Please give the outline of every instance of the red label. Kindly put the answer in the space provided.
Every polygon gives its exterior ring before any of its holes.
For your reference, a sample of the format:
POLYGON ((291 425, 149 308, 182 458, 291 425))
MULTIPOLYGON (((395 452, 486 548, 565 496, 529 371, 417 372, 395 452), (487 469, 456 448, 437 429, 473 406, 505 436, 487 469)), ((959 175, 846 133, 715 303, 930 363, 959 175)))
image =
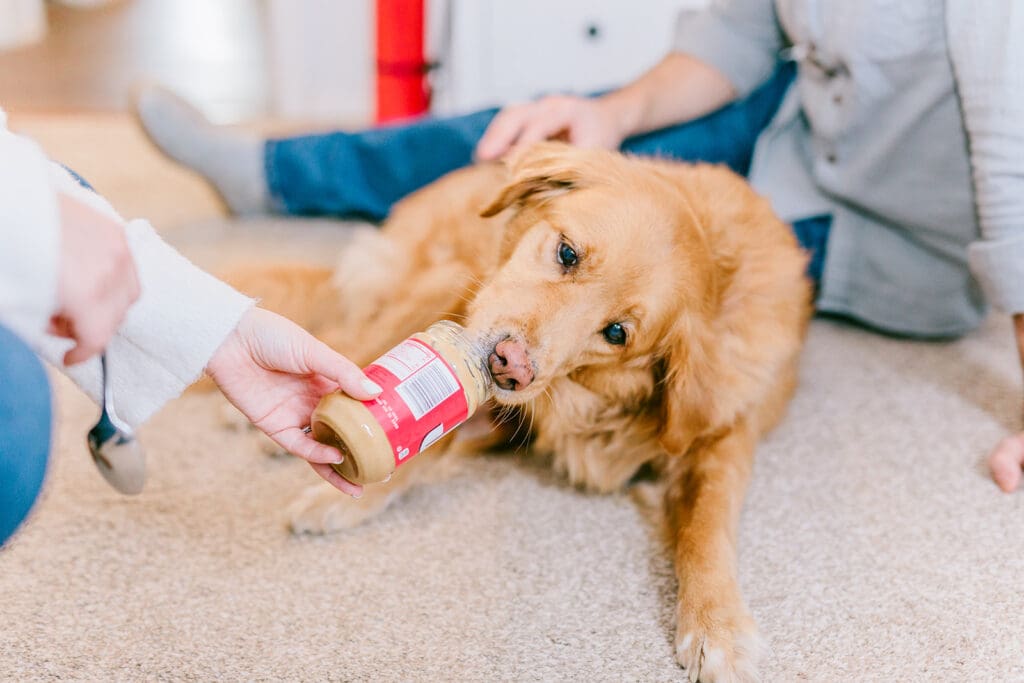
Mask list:
POLYGON ((468 418, 468 405, 463 388, 454 369, 432 348, 416 339, 407 339, 364 369, 365 374, 382 387, 383 391, 377 398, 363 402, 384 430, 392 448, 392 452, 397 466, 428 447, 468 418))

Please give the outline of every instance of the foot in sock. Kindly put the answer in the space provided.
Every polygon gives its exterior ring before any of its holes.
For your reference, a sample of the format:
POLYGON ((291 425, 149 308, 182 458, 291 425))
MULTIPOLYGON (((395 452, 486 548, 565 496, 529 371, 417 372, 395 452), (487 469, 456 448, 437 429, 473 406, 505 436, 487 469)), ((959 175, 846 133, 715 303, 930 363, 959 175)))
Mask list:
POLYGON ((255 135, 213 124, 206 119, 203 114, 169 90, 156 86, 147 85, 137 89, 134 95, 134 109, 142 128, 157 147, 169 157, 204 176, 217 190, 233 213, 241 215, 271 212, 264 161, 265 140, 255 135))

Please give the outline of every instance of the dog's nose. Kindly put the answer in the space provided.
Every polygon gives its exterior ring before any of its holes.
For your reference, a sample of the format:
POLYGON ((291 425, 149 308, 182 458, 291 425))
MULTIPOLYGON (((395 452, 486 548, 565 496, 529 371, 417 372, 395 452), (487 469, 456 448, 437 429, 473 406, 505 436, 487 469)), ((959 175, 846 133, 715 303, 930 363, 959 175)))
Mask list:
POLYGON ((491 375, 498 386, 506 390, 518 391, 529 385, 534 379, 533 369, 525 347, 522 343, 511 339, 507 339, 498 343, 489 357, 489 364, 491 375))

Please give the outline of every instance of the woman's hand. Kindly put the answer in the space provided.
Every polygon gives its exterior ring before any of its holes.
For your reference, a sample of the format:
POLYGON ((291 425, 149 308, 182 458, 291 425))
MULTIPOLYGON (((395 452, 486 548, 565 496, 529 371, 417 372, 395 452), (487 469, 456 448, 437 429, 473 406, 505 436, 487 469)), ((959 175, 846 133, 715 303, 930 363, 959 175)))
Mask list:
POLYGON ((336 449, 317 442, 303 430, 309 425, 312 412, 324 395, 340 389, 357 400, 368 400, 379 394, 381 389, 364 375, 360 368, 289 320, 269 311, 255 307, 245 314, 236 328, 217 350, 207 365, 206 371, 226 397, 258 428, 284 449, 307 460, 320 476, 343 492, 358 497, 363 488, 342 478, 328 464, 341 462, 342 455, 336 449))
POLYGON ((626 86, 597 98, 570 96, 549 96, 537 101, 505 108, 493 120, 477 145, 476 155, 481 161, 501 158, 514 146, 522 146, 557 137, 579 147, 618 149, 626 138, 691 120, 709 113, 735 99, 737 94, 730 80, 714 67, 684 53, 672 51, 647 72, 626 86))
POLYGON ((50 319, 49 334, 74 340, 77 344, 64 355, 64 365, 71 365, 84 361, 102 351, 120 326, 129 308, 140 296, 140 287, 133 259, 125 237, 123 225, 113 218, 70 196, 62 194, 58 196, 61 227, 61 240, 56 311, 50 319))

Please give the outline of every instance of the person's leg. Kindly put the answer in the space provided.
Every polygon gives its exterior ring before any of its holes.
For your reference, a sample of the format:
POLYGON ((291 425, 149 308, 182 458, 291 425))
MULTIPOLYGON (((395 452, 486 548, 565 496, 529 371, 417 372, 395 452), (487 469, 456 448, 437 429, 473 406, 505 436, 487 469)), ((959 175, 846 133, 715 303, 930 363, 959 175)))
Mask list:
POLYGON ((355 216, 376 220, 382 220, 397 201, 449 172, 471 163, 475 146, 498 110, 490 109, 455 117, 418 119, 405 123, 350 133, 340 132, 267 141, 265 163, 267 183, 274 207, 289 214, 355 216))
MULTIPOLYGON (((191 106, 165 90, 147 89, 136 97, 136 110, 145 131, 166 154, 208 177, 236 213, 253 213, 272 209, 298 215, 362 216, 377 221, 387 216, 393 203, 448 172, 471 163, 474 148, 498 109, 491 109, 451 118, 422 118, 403 124, 352 132, 338 132, 265 140, 213 125, 191 106)), ((757 135, 771 118, 793 76, 792 65, 782 65, 767 83, 748 97, 696 121, 628 139, 622 147, 625 152, 695 161, 725 162, 744 174, 757 135)))
MULTIPOLYGON (((406 124, 350 133, 341 132, 268 141, 266 149, 266 174, 271 196, 280 209, 291 214, 357 215, 379 221, 398 200, 450 171, 470 163, 475 146, 498 110, 493 109, 453 118, 424 118, 406 124)), ((727 163, 740 173, 746 172, 756 137, 771 119, 793 77, 793 66, 781 65, 772 78, 750 96, 696 121, 628 139, 621 148, 627 152, 681 159, 727 163)))
POLYGON ((381 221, 395 202, 446 173, 471 163, 474 147, 498 109, 492 109, 456 117, 415 119, 403 124, 351 132, 336 132, 268 139, 209 122, 198 110, 168 90, 149 86, 135 93, 134 107, 140 123, 152 142, 171 158, 203 175, 218 191, 235 214, 250 214, 274 211, 297 215, 357 216, 381 221))
POLYGON ((816 292, 819 287, 823 273, 828 239, 832 222, 832 216, 827 214, 799 220, 792 222, 792 229, 801 247, 809 253, 810 259, 807 269, 807 274, 814 284, 816 292))
POLYGON ((213 185, 233 213, 241 215, 263 213, 271 210, 263 166, 264 150, 264 138, 257 134, 211 123, 200 111, 172 92, 161 87, 147 86, 133 93, 133 109, 140 126, 154 145, 170 158, 202 175, 213 185))
POLYGON ((27 515, 37 497, 43 482, 51 444, 51 394, 45 371, 37 357, 20 339, 4 327, 0 326, 0 433, 0 546, 9 538, 27 515))
POLYGON ((795 67, 790 63, 783 63, 777 68, 772 77, 747 97, 724 107, 699 119, 627 139, 622 146, 622 151, 642 156, 650 156, 694 162, 725 163, 738 173, 746 176, 757 137, 773 117, 795 75, 795 67))

